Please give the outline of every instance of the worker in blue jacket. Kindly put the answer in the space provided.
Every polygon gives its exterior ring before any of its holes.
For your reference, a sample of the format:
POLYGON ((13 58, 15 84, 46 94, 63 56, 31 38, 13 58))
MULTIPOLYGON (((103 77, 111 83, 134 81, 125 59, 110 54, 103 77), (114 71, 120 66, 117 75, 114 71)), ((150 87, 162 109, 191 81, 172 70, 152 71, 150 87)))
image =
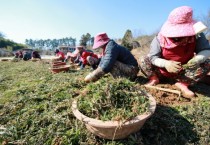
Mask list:
POLYGON ((119 45, 113 40, 108 37, 106 33, 99 33, 99 34, 95 36, 94 41, 93 49, 98 49, 102 50, 102 55, 101 60, 96 70, 95 70, 89 74, 85 77, 85 81, 88 82, 96 81, 97 80, 105 74, 107 73, 111 73, 114 78, 120 77, 124 77, 132 79, 134 79, 139 71, 139 69, 137 61, 135 58, 128 49, 120 45, 119 45))

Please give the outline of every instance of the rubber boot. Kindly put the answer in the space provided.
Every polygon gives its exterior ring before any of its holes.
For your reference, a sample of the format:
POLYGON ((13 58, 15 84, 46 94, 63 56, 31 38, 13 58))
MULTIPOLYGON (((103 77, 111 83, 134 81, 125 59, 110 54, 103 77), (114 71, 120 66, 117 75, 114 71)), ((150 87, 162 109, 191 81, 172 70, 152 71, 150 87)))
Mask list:
POLYGON ((182 82, 179 82, 175 83, 175 86, 178 87, 181 91, 183 96, 187 98, 191 98, 195 96, 195 95, 191 90, 190 91, 188 87, 189 85, 189 84, 182 82))
POLYGON ((153 86, 158 84, 159 83, 159 79, 155 74, 153 77, 152 75, 149 79, 149 80, 150 81, 145 84, 148 85, 153 86))

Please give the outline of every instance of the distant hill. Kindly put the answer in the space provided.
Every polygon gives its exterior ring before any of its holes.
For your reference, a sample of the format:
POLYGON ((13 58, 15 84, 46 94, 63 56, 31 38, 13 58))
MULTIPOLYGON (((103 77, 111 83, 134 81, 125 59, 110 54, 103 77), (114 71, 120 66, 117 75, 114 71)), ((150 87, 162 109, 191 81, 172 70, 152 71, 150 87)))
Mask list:
POLYGON ((3 56, 12 56, 13 54, 12 52, 20 49, 27 48, 27 47, 26 45, 17 43, 8 39, 6 39, 2 37, 0 37, 0 57, 3 56))
POLYGON ((3 48, 9 51, 14 51, 20 49, 27 48, 27 46, 23 44, 17 43, 8 39, 6 39, 2 37, 0 37, 0 48, 3 48))

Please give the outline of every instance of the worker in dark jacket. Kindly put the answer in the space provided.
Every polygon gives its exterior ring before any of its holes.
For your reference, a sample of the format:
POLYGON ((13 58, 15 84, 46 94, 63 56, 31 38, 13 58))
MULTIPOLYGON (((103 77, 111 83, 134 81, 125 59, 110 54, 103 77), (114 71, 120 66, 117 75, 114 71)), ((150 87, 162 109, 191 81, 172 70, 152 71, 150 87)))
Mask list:
POLYGON ((107 35, 106 33, 101 33, 97 35, 96 35, 94 39, 94 42, 93 49, 102 49, 102 57, 100 62, 96 70, 95 70, 86 76, 85 79, 86 82, 96 81, 97 80, 105 74, 110 72, 114 78, 121 77, 125 77, 133 79, 136 77, 139 70, 137 61, 135 58, 128 49, 122 46, 118 45, 115 41, 110 39, 107 35))
POLYGON ((39 53, 37 52, 39 51, 33 51, 32 54, 32 59, 38 59, 36 58, 41 59, 41 57, 39 53))
POLYGON ((26 61, 30 59, 31 59, 32 56, 30 55, 32 54, 27 51, 23 51, 23 60, 26 61))

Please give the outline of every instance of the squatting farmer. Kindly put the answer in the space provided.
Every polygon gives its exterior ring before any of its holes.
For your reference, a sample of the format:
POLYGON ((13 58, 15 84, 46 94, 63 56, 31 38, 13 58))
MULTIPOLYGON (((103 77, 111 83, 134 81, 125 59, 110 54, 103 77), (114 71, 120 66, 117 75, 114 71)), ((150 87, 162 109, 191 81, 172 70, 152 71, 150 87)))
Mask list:
POLYGON ((161 79, 167 78, 171 78, 176 81, 175 86, 179 88, 185 97, 193 97, 195 94, 188 87, 194 84, 204 77, 210 70, 210 59, 208 59, 210 55, 210 46, 208 41, 203 33, 197 34, 194 27, 196 22, 192 17, 193 15, 193 11, 191 7, 187 6, 182 6, 177 8, 176 8, 170 13, 166 22, 165 22, 157 36, 153 40, 150 47, 150 51, 147 56, 141 59, 141 70, 149 79, 148 85, 154 85, 158 84, 161 79))

